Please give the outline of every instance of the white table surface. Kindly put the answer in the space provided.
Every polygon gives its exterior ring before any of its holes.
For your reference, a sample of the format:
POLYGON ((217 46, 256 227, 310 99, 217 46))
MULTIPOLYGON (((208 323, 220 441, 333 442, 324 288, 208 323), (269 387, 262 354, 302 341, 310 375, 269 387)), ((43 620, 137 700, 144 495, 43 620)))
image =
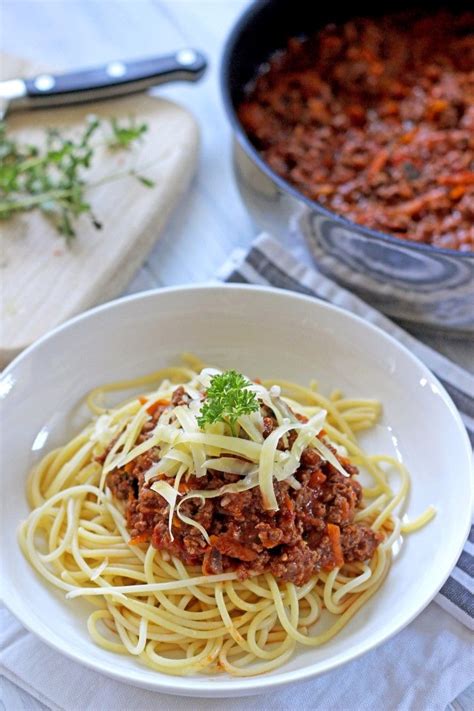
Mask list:
MULTIPOLYGON (((248 0, 0 0, 0 34, 3 50, 49 66, 65 69, 108 62, 112 59, 130 59, 170 52, 186 46, 193 46, 206 52, 210 65, 205 78, 195 85, 177 83, 158 88, 160 94, 189 108, 200 123, 202 146, 198 173, 189 191, 144 265, 130 285, 129 291, 212 279, 234 248, 248 246, 257 232, 243 206, 233 179, 231 163, 231 133, 220 98, 218 71, 223 43, 231 25, 248 0)), ((14 685, 2 678, 0 708, 9 711, 36 711, 45 707, 14 685)), ((472 347, 463 344, 435 343, 449 355, 455 355, 457 360, 472 367, 472 347)), ((463 711, 474 706, 472 688, 449 706, 456 711, 463 711)))

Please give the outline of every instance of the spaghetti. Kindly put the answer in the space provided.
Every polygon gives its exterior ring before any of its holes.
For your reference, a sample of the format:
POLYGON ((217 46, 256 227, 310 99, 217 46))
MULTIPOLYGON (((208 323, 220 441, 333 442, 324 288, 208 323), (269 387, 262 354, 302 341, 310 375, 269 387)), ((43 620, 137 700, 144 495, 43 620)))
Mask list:
POLYGON ((96 388, 86 399, 94 418, 73 440, 46 455, 28 478, 27 492, 32 511, 20 530, 20 546, 37 573, 72 598, 83 596, 95 607, 86 623, 93 641, 109 651, 132 655, 157 671, 177 675, 225 671, 237 677, 266 673, 288 661, 297 645, 320 646, 335 636, 381 585, 391 565, 391 547, 402 533, 418 529, 435 514, 431 508, 416 520, 403 524, 401 517, 411 483, 404 465, 390 456, 365 454, 357 442, 357 433, 372 427, 380 414, 380 404, 373 400, 346 399, 337 391, 325 398, 314 383, 308 388, 284 381, 246 383, 259 408, 237 418, 235 429, 224 419, 200 428, 199 421, 211 383, 219 371, 204 368, 190 356, 190 367, 168 368, 146 377, 96 388), (260 516, 246 548, 233 520, 238 502, 245 502, 244 517, 260 516), (115 407, 104 407, 106 393, 134 388, 148 391, 115 407), (304 518, 299 502, 312 500, 327 513, 304 518), (372 481, 362 490, 355 478, 355 465, 372 481), (286 535, 282 521, 294 522, 291 541, 286 535), (347 497, 329 499, 327 486, 347 497), (399 484, 395 492, 390 482, 395 471, 399 484), (207 524, 203 512, 210 511, 213 523, 207 524))

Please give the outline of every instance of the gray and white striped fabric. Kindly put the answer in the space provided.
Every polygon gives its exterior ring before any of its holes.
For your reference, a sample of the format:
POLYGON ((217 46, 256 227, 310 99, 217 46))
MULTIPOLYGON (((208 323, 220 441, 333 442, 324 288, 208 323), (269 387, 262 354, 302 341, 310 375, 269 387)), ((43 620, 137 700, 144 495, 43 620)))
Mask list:
MULTIPOLYGON (((474 375, 413 336, 362 300, 320 273, 299 261, 269 235, 260 235, 247 252, 240 250, 234 253, 219 275, 228 282, 263 284, 286 289, 322 299, 337 305, 376 325, 397 339, 424 362, 443 384, 460 412, 471 442, 474 447, 474 375)), ((474 524, 463 551, 454 570, 436 598, 436 602, 468 627, 474 630, 474 524)))

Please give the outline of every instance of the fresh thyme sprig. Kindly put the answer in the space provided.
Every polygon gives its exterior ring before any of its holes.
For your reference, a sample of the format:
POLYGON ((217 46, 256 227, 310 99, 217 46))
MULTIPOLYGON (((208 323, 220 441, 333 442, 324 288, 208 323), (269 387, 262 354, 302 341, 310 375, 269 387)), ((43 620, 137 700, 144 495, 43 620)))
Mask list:
POLYGON ((257 411, 259 407, 255 393, 248 389, 251 384, 243 375, 232 369, 221 374, 213 376, 210 383, 198 422, 200 428, 204 429, 206 425, 221 421, 228 424, 235 437, 235 424, 240 416, 257 411))
POLYGON ((115 118, 110 119, 104 142, 95 145, 92 140, 105 123, 95 116, 90 116, 81 134, 75 139, 55 129, 47 130, 44 146, 27 144, 23 145, 8 136, 6 123, 0 123, 0 219, 7 219, 18 213, 38 209, 50 219, 59 233, 69 241, 76 235, 75 221, 83 213, 87 213, 96 229, 103 227, 94 214, 86 195, 88 190, 100 184, 131 174, 147 187, 153 187, 153 181, 130 170, 105 176, 97 184, 87 182, 87 170, 91 168, 96 148, 104 144, 110 150, 127 150, 143 137, 148 129, 147 123, 138 123, 133 119, 121 122, 115 118))

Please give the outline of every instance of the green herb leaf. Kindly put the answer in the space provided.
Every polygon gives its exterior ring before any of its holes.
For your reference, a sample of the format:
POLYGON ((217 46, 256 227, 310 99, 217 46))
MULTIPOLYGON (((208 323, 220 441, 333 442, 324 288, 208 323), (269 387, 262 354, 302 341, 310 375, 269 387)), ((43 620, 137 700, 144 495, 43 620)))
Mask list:
MULTIPOLYGON (((9 219, 15 214, 37 209, 42 212, 54 225, 56 229, 69 242, 76 234, 75 225, 76 219, 85 212, 98 230, 102 227, 101 223, 94 215, 85 193, 96 186, 87 182, 87 170, 91 168, 97 145, 92 142, 103 122, 95 116, 89 116, 83 129, 78 138, 64 136, 58 129, 48 129, 42 146, 23 145, 8 136, 6 124, 0 122, 0 219, 9 219)), ((117 150, 130 149, 135 142, 142 138, 148 127, 145 123, 138 123, 132 118, 124 122, 112 117, 109 123, 105 144, 109 149, 117 150)), ((149 188, 153 187, 154 181, 129 170, 122 173, 114 173, 103 178, 98 185, 132 174, 140 183, 149 188)))
POLYGON ((403 171, 405 176, 407 180, 415 180, 420 177, 420 171, 410 162, 405 162, 402 166, 403 171))
POLYGON ((145 186, 151 188, 155 186, 155 181, 152 180, 144 176, 138 175, 136 175, 137 180, 145 186))
POLYGON ((241 374, 232 369, 221 374, 216 375, 211 378, 211 383, 206 395, 206 399, 202 407, 198 423, 202 430, 206 425, 221 421, 227 423, 235 436, 235 423, 240 416, 257 411, 259 407, 255 393, 248 388, 252 384, 241 374))
POLYGON ((133 118, 131 118, 128 124, 120 124, 116 118, 112 118, 110 121, 110 126, 112 131, 112 135, 108 141, 109 148, 114 149, 120 149, 129 148, 131 144, 141 138, 148 129, 147 123, 136 124, 133 118))

